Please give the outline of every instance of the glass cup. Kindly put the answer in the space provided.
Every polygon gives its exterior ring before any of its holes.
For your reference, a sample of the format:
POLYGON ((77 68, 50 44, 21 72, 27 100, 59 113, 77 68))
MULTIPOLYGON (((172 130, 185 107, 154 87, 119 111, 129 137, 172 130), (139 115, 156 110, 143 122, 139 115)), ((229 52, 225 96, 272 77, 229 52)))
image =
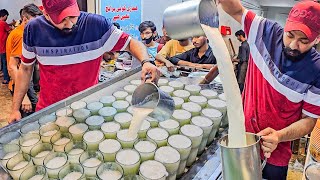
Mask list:
POLYGON ((133 106, 129 106, 127 109, 127 112, 131 114, 132 116, 133 112, 133 106))
POLYGON ((200 115, 201 110, 202 110, 201 106, 196 103, 192 102, 188 102, 183 104, 182 105, 182 109, 183 109, 191 113, 192 117, 194 117, 200 115))
POLYGON ((167 144, 167 140, 169 136, 169 133, 165 130, 161 128, 154 128, 147 131, 147 139, 156 142, 157 146, 159 147, 166 146, 167 144))
POLYGON ((77 141, 73 142, 71 141, 65 146, 64 151, 67 154, 69 163, 77 164, 80 163, 80 158, 81 154, 83 154, 87 149, 87 144, 85 142, 81 141, 77 141))
POLYGON ((133 93, 137 87, 136 85, 126 85, 125 87, 124 85, 124 90, 130 94, 134 94, 133 93))
POLYGON ((192 115, 191 113, 185 110, 175 110, 172 115, 172 118, 180 123, 180 126, 182 126, 190 123, 192 115))
POLYGON ((46 123, 51 123, 55 121, 56 121, 57 117, 56 115, 46 115, 42 117, 38 120, 38 122, 40 125, 41 126, 48 124, 46 123))
POLYGON ((182 98, 185 102, 188 101, 188 97, 189 98, 191 94, 187 91, 183 90, 177 90, 173 92, 173 96, 177 97, 182 98))
POLYGON ((132 101, 132 95, 129 95, 124 99, 129 102, 130 105, 132 101))
POLYGON ((87 106, 87 109, 90 110, 92 115, 98 115, 99 110, 102 108, 103 108, 103 104, 100 102, 91 102, 93 103, 89 103, 87 106))
POLYGON ((203 130, 203 136, 202 141, 199 148, 198 155, 202 154, 206 146, 208 139, 209 136, 212 130, 213 126, 213 121, 208 118, 201 116, 197 116, 192 118, 191 123, 193 125, 195 125, 199 127, 203 130))
POLYGON ((104 161, 107 162, 115 162, 115 157, 117 153, 121 148, 121 144, 116 140, 112 139, 107 139, 105 140, 99 144, 99 149, 103 155, 104 157, 104 161))
POLYGON ((146 138, 147 131, 151 128, 151 123, 149 121, 145 120, 144 120, 138 133, 139 138, 146 138))
POLYGON ((174 101, 175 105, 175 109, 181 109, 182 108, 182 104, 185 102, 182 98, 176 97, 172 97, 172 98, 174 101))
POLYGON ((185 160, 189 157, 192 146, 192 141, 186 136, 182 135, 178 134, 180 135, 174 135, 169 137, 168 140, 168 145, 174 148, 179 152, 181 157, 181 161, 185 160))
POLYGON ((53 135, 60 133, 60 129, 59 126, 53 123, 50 123, 41 127, 40 132, 42 142, 46 143, 50 143, 50 141, 53 135))
POLYGON ((8 144, 15 144, 19 145, 19 140, 21 136, 21 134, 17 131, 12 131, 14 132, 10 132, 3 134, 0 138, 0 143, 1 145, 8 144))
POLYGON ((84 152, 80 157, 80 163, 84 169, 84 172, 87 177, 94 177, 96 176, 96 172, 99 166, 104 162, 103 155, 98 151, 86 151, 88 152, 84 152))
POLYGON ((201 90, 201 86, 197 85, 186 85, 184 89, 191 93, 191 95, 199 95, 201 90))
POLYGON ((24 134, 32 133, 39 134, 40 126, 38 122, 36 121, 37 122, 28 123, 22 126, 20 130, 21 133, 24 134))
POLYGON ((41 137, 37 134, 26 134, 22 136, 19 141, 19 144, 21 148, 21 151, 27 154, 30 154, 31 149, 36 145, 41 143, 41 137))
POLYGON ((49 178, 58 178, 58 175, 61 169, 65 167, 68 163, 68 157, 65 153, 59 152, 51 152, 46 158, 45 156, 44 163, 44 167, 46 168, 47 172, 49 178))
POLYGON ((30 154, 34 164, 40 166, 42 166, 44 161, 45 157, 53 151, 53 147, 52 144, 46 143, 39 143, 31 149, 30 154))
POLYGON ((54 135, 53 135, 50 141, 53 146, 54 151, 57 152, 64 152, 64 149, 67 144, 71 142, 72 142, 72 135, 69 133, 58 133, 54 135))
POLYGON ((128 113, 119 113, 114 116, 114 120, 120 124, 122 129, 128 129, 131 123, 132 117, 132 115, 128 113))
POLYGON ((181 161, 178 169, 176 177, 179 178, 185 173, 185 171, 187 160, 182 160, 184 161, 181 161))
POLYGON ((192 142, 192 148, 198 148, 201 143, 203 136, 203 131, 200 127, 193 125, 184 125, 186 126, 182 126, 180 130, 180 134, 187 136, 192 142))
POLYGON ((78 123, 84 123, 87 118, 90 117, 91 113, 91 111, 87 109, 80 109, 75 111, 74 110, 73 116, 76 120, 78 123))
POLYGON ((221 127, 226 127, 228 125, 227 110, 227 106, 226 102, 219 99, 210 99, 208 102, 208 108, 211 108, 219 110, 223 115, 221 123, 221 127))
POLYGON ((4 170, 6 167, 6 165, 9 159, 10 159, 19 153, 20 153, 20 146, 17 144, 4 144, 0 146, 0 158, 1 164, 4 170))
POLYGON ((190 167, 195 161, 198 153, 199 147, 191 149, 190 155, 189 156, 187 160, 187 165, 186 163, 187 167, 190 167))
POLYGON ((175 90, 173 87, 169 86, 161 86, 160 89, 164 92, 172 96, 172 95, 175 90))
POLYGON ((216 99, 218 97, 218 93, 213 90, 209 89, 205 89, 200 91, 200 95, 201 95, 207 98, 208 99, 216 99))
POLYGON ((98 130, 93 130, 95 131, 89 131, 84 134, 83 138, 84 142, 86 142, 88 149, 89 150, 93 151, 97 151, 98 149, 99 144, 104 140, 104 136, 103 132, 98 130))
POLYGON ((117 163, 122 167, 124 172, 124 176, 130 175, 134 175, 138 173, 139 168, 140 164, 140 157, 139 153, 135 150, 129 149, 123 149, 125 150, 120 150, 116 155, 116 163, 117 163))
POLYGON ((116 139, 116 135, 119 130, 120 132, 121 126, 119 123, 115 122, 107 122, 103 124, 102 123, 101 130, 102 130, 104 134, 106 139, 116 139))
POLYGON ((77 164, 72 164, 72 163, 67 165, 60 170, 58 174, 59 179, 64 180, 79 180, 85 177, 84 173, 84 169, 81 165, 77 164))
POLYGON ((86 108, 87 104, 86 102, 82 101, 78 101, 71 103, 70 108, 74 111, 81 109, 82 109, 86 108))
POLYGON ((55 120, 55 124, 59 126, 61 132, 63 133, 67 133, 70 126, 71 126, 76 122, 74 118, 72 117, 58 117, 56 121, 55 120))
POLYGON ((221 112, 215 109, 206 108, 208 109, 203 109, 201 112, 201 116, 207 117, 213 121, 213 125, 212 130, 208 138, 207 145, 210 145, 213 141, 215 137, 220 126, 220 125, 223 115, 221 112))
POLYGON ((24 170, 33 165, 32 161, 29 155, 25 154, 18 154, 16 155, 7 161, 6 167, 9 173, 14 180, 18 180, 20 177, 20 176, 24 170))
POLYGON ((71 117, 73 113, 73 110, 69 107, 65 107, 67 108, 64 108, 57 110, 55 114, 56 114, 57 118, 58 117, 68 116, 71 117))
POLYGON ((124 148, 133 148, 134 143, 138 140, 138 135, 132 136, 131 137, 128 133, 128 129, 124 129, 126 130, 121 130, 117 132, 117 139, 120 143, 122 147, 122 148, 126 149, 124 148))
POLYGON ((169 81, 168 79, 164 78, 160 78, 158 82, 159 87, 160 86, 164 86, 168 85, 169 81))
POLYGON ((167 171, 168 171, 169 175, 176 174, 180 164, 180 153, 175 149, 169 146, 163 146, 165 147, 161 147, 155 152, 155 156, 154 158, 155 160, 160 162, 165 166, 167 171))
POLYGON ((202 96, 190 96, 189 98, 189 102, 192 102, 197 104, 201 106, 201 108, 202 108, 204 109, 207 105, 207 101, 208 101, 206 97, 202 96))
POLYGON ((125 112, 126 112, 127 108, 130 106, 129 102, 128 102, 124 100, 118 100, 120 101, 115 101, 113 104, 112 102, 112 106, 116 109, 118 113, 125 112))
POLYGON ((105 96, 101 98, 100 101, 102 104, 103 102, 104 107, 112 106, 112 103, 116 101, 116 98, 113 96, 105 96))
POLYGON ((101 109, 100 109, 98 113, 99 115, 103 117, 105 121, 111 121, 113 120, 115 115, 116 115, 117 111, 115 108, 111 107, 105 107, 101 109))
POLYGON ((161 122, 159 122, 159 127, 164 129, 168 132, 170 136, 173 135, 178 134, 179 132, 180 127, 179 122, 176 121, 171 119, 166 120, 161 122))
POLYGON ((83 139, 84 134, 88 131, 89 128, 88 125, 87 125, 83 123, 78 123, 80 124, 75 124, 69 127, 69 133, 71 134, 74 141, 82 141, 83 139))
POLYGON ((46 171, 46 169, 42 166, 30 166, 21 173, 19 180, 47 180, 48 178, 46 171))
POLYGON ((159 123, 159 121, 149 116, 144 120, 148 120, 146 121, 150 122, 151 126, 151 128, 157 128, 159 123))
POLYGON ((123 176, 123 168, 119 165, 116 163, 110 162, 106 162, 108 163, 101 164, 99 168, 97 170, 97 176, 102 180, 111 180, 109 179, 116 180, 120 180, 123 176))
POLYGON ((165 166, 160 162, 153 160, 149 160, 142 163, 139 169, 139 174, 143 179, 150 180, 166 180, 166 178, 168 175, 168 173, 165 166))
POLYGON ((101 116, 90 116, 92 117, 88 117, 86 120, 86 124, 89 126, 89 130, 100 130, 102 125, 104 122, 104 118, 101 116))
POLYGON ((139 79, 135 80, 131 80, 130 83, 131 84, 138 86, 143 82, 139 79))
POLYGON ((113 93, 113 95, 116 99, 116 100, 120 101, 118 100, 125 100, 125 96, 126 97, 130 94, 128 92, 124 91, 117 91, 113 93))
POLYGON ((178 81, 170 81, 168 84, 169 86, 174 88, 176 90, 183 90, 184 88, 184 84, 182 82, 178 81))
POLYGON ((141 158, 141 162, 143 162, 149 160, 153 160, 154 158, 155 153, 157 148, 157 144, 154 142, 150 140, 144 139, 142 139, 138 141, 134 144, 134 149, 139 152, 141 158))

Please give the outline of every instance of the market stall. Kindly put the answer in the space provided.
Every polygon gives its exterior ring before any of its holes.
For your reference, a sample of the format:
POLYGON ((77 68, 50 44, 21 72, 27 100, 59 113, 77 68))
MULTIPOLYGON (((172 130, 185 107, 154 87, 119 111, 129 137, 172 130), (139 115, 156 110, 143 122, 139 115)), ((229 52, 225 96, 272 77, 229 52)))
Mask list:
MULTIPOLYGON (((41 129, 40 125, 44 124, 45 127, 50 121, 54 121, 55 119, 44 121, 42 117, 52 114, 56 114, 57 116, 66 115, 72 117, 76 115, 66 111, 60 111, 75 102, 86 102, 86 108, 90 110, 92 115, 96 110, 88 105, 94 102, 101 102, 101 98, 107 96, 115 95, 118 99, 120 95, 113 94, 116 92, 123 92, 123 87, 140 79, 140 72, 141 68, 137 68, 125 72, 116 77, 115 77, 95 86, 48 107, 14 124, 8 126, 0 130, 0 143, 3 143, 2 146, 3 147, 16 137, 8 137, 9 133, 19 132, 20 137, 22 128, 26 134, 31 133, 27 131, 35 130, 38 131, 40 130, 33 126, 31 129, 25 127, 29 125, 36 125, 41 129), (38 121, 42 118, 41 122, 38 121)), ((217 179, 221 178, 220 150, 216 140, 223 134, 225 134, 225 130, 220 129, 218 136, 212 140, 213 142, 205 147, 203 153, 199 154, 193 163, 183 170, 180 179, 217 179)), ((200 88, 205 89, 213 89, 222 94, 222 88, 220 83, 214 83, 210 85, 205 85, 200 88)), ((173 79, 184 83, 191 84, 197 82, 192 78, 182 78, 178 79, 173 79)), ((11 179, 5 168, 1 170, 1 179, 11 179)), ((44 134, 40 132, 42 143, 44 140, 44 134)), ((89 126, 90 131, 93 131, 92 127, 89 122, 86 122, 89 126)), ((2 148, 0 154, 4 154, 5 148, 2 148)), ((76 122, 79 124, 78 115, 76 122)), ((84 136, 82 141, 86 141, 84 136)), ((48 144, 52 143, 50 139, 48 144)), ((100 130, 101 126, 96 129, 100 130)), ((73 135, 70 139, 75 137, 73 135)), ((172 78, 167 80, 173 80, 172 78)), ((121 146, 125 146, 122 143, 121 146)), ((1 156, 1 157, 3 161, 3 156, 1 156)), ((23 152, 28 152, 27 150, 23 152)), ((56 120, 55 124, 57 124, 56 120)), ((62 131, 61 127, 60 131, 62 131)))

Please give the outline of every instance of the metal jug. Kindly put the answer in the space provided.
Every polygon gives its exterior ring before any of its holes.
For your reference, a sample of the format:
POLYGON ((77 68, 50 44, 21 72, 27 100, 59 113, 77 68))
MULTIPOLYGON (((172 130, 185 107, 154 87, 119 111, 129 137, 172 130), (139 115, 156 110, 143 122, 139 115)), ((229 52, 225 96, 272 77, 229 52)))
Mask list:
POLYGON ((246 133, 247 145, 246 147, 236 148, 228 148, 228 135, 222 137, 219 141, 221 152, 222 167, 223 175, 224 180, 262 180, 262 170, 266 164, 267 160, 266 158, 261 165, 260 150, 260 145, 261 137, 251 133, 246 133))
POLYGON ((181 3, 176 4, 169 7, 164 11, 163 20, 163 24, 167 32, 169 37, 173 39, 179 40, 197 36, 206 36, 201 26, 203 24, 213 27, 218 28, 219 26, 219 21, 218 10, 213 0, 192 0, 181 3))
POLYGON ((164 92, 155 85, 156 84, 150 83, 144 83, 137 87, 132 96, 132 105, 135 107, 154 109, 152 113, 149 116, 159 121, 164 121, 168 119, 172 116, 175 106, 174 101, 171 96, 164 92), (148 105, 150 101, 153 101, 152 106, 148 105))

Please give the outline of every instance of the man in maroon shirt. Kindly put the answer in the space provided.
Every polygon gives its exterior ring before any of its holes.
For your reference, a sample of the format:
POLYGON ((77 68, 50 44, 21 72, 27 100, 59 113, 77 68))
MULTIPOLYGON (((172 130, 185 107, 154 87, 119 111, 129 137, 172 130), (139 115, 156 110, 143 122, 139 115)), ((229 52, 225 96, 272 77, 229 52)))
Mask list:
POLYGON ((3 73, 4 79, 5 80, 1 83, 4 84, 8 84, 10 79, 8 73, 7 67, 6 52, 6 42, 9 32, 11 29, 11 28, 6 22, 7 19, 9 15, 8 11, 4 9, 1 9, 0 12, 0 51, 1 65, 1 69, 3 73))

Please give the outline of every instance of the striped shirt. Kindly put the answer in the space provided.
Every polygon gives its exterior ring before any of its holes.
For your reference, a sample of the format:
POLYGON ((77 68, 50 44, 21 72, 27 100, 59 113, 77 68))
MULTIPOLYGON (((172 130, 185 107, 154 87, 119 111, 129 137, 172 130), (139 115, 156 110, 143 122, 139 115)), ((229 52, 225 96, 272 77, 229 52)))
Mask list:
POLYGON ((116 28, 108 21, 104 17, 99 15, 81 12, 77 22, 78 29, 70 35, 64 35, 60 30, 56 28, 42 16, 36 18, 30 21, 26 27, 24 33, 22 55, 22 63, 26 65, 32 65, 37 59, 40 67, 40 84, 41 88, 37 110, 39 110, 79 92, 84 90, 98 83, 98 77, 102 56, 104 52, 123 51, 127 46, 131 38, 129 35, 116 28))
MULTIPOLYGON (((320 114, 320 55, 313 47, 300 61, 292 61, 286 58, 283 51, 284 47, 283 40, 284 29, 277 23, 258 16, 251 11, 246 11, 242 19, 242 25, 244 30, 248 37, 248 42, 250 46, 250 55, 248 64, 248 68, 245 86, 245 91, 243 97, 245 120, 246 128, 248 132, 257 133, 268 127, 278 130, 285 128, 301 119, 302 114, 315 118, 319 118, 320 114)), ((268 163, 278 166, 287 166, 291 157, 290 142, 279 143, 277 148, 272 154, 270 159, 268 159, 268 163)), ((263 157, 263 152, 260 156, 263 157)))

